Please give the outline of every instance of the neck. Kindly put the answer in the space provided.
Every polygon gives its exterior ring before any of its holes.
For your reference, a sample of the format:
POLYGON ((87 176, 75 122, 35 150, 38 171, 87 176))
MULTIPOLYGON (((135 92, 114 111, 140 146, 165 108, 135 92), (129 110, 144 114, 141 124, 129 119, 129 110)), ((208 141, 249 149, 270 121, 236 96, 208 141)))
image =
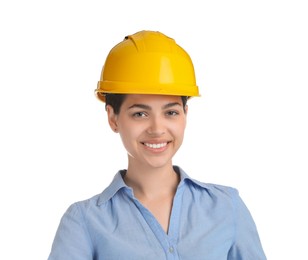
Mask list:
POLYGON ((172 165, 157 168, 141 167, 140 166, 136 167, 129 165, 126 173, 124 179, 125 183, 132 188, 133 188, 135 196, 140 199, 141 198, 146 198, 151 199, 166 195, 174 195, 178 184, 181 178, 175 172, 172 165))

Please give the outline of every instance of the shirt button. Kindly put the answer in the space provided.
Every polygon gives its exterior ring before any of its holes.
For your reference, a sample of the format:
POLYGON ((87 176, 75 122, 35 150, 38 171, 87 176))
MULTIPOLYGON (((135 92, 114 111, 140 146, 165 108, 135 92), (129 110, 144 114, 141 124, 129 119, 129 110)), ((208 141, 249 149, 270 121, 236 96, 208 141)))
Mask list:
POLYGON ((173 246, 169 247, 169 253, 173 253, 174 252, 174 248, 172 247, 173 246))

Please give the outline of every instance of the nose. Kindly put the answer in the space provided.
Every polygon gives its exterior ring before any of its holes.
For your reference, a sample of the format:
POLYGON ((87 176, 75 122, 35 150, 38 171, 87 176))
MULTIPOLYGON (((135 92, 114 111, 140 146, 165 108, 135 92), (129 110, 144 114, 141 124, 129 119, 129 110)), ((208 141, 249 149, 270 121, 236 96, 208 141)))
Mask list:
POLYGON ((165 129, 164 120, 162 118, 155 116, 157 117, 152 117, 150 121, 149 119, 149 125, 147 129, 147 133, 154 136, 159 136, 164 134, 166 130, 165 129))

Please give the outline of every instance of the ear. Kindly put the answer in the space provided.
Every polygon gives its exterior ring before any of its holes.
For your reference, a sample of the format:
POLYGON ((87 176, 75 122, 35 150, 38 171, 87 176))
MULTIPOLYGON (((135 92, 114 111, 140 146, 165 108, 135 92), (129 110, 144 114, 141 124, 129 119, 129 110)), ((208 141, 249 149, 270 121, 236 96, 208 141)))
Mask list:
POLYGON ((108 117, 108 122, 110 126, 110 127, 113 131, 117 133, 118 131, 117 119, 118 117, 114 112, 114 110, 112 106, 108 105, 107 104, 106 109, 108 117))

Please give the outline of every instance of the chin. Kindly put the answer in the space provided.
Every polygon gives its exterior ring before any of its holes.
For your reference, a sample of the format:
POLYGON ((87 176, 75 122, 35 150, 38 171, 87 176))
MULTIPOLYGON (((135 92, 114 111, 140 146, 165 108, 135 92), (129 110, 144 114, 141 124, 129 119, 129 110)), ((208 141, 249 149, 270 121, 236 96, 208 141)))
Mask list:
POLYGON ((172 165, 172 162, 168 160, 169 161, 155 160, 150 160, 152 161, 147 161, 148 168, 149 167, 154 169, 157 168, 163 168, 167 166, 172 165))

